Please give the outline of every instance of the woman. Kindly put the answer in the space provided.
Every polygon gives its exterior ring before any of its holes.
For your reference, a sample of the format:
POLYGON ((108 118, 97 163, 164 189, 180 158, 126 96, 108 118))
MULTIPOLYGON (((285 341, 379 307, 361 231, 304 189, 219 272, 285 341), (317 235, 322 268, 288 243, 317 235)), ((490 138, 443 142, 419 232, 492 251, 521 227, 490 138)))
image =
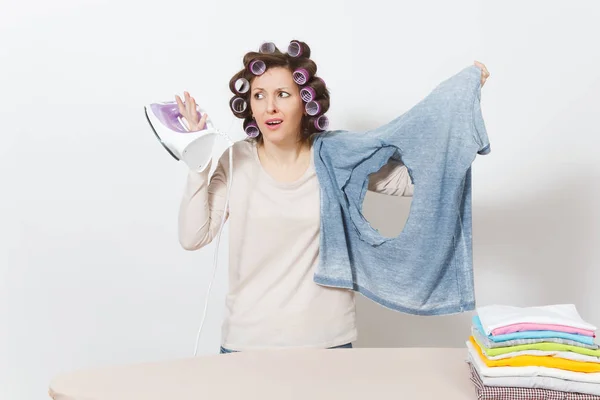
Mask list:
MULTIPOLYGON (((320 189, 313 162, 312 139, 326 128, 323 117, 329 107, 329 93, 323 80, 316 76, 317 66, 310 58, 310 48, 304 42, 292 41, 286 53, 282 53, 271 43, 264 44, 259 52, 249 52, 243 57, 244 68, 231 78, 230 87, 234 94, 230 106, 235 115, 243 119, 248 138, 233 144, 233 183, 226 218, 230 221, 229 290, 226 300, 227 313, 222 328, 221 354, 236 351, 298 347, 335 348, 350 347, 357 338, 354 291, 317 285, 312 280, 319 253, 320 203, 320 189)), ((213 175, 209 177, 209 167, 200 172, 189 171, 179 213, 179 241, 186 250, 197 250, 210 243, 218 231, 224 210, 229 172, 227 151, 220 159, 213 175)), ((369 177, 368 190, 388 195, 412 196, 413 188, 406 166, 391 159, 381 170, 369 177)), ((176 96, 180 111, 192 130, 202 129, 206 120, 206 114, 199 121, 194 100, 186 91, 184 100, 176 96)), ((482 85, 489 74, 480 63, 482 70, 482 85)))

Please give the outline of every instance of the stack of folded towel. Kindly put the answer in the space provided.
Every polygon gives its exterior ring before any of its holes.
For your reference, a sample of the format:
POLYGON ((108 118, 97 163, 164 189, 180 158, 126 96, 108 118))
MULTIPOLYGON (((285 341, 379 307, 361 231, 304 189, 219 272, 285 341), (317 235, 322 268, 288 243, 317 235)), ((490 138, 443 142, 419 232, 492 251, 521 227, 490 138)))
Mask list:
POLYGON ((547 399, 600 400, 600 348, 595 342, 596 327, 582 319, 573 304, 560 304, 538 307, 519 307, 500 305, 478 307, 472 321, 471 335, 466 343, 468 351, 468 361, 471 372, 471 379, 474 384, 479 399, 491 400, 496 399, 547 399))

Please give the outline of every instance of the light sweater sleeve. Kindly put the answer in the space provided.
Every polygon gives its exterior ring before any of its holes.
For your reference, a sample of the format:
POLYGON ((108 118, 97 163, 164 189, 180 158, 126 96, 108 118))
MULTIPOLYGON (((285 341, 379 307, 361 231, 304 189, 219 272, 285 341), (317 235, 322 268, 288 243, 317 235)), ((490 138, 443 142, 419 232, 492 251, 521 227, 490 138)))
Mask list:
POLYGON ((223 163, 223 157, 221 157, 215 170, 209 179, 210 164, 201 172, 189 170, 186 183, 180 205, 178 220, 178 231, 179 241, 182 247, 187 250, 197 250, 210 243, 216 235, 220 227, 224 210, 227 192, 227 169, 223 163))
POLYGON ((411 197, 414 191, 414 187, 407 168, 402 162, 391 159, 378 171, 369 176, 368 190, 382 194, 389 195, 411 197))

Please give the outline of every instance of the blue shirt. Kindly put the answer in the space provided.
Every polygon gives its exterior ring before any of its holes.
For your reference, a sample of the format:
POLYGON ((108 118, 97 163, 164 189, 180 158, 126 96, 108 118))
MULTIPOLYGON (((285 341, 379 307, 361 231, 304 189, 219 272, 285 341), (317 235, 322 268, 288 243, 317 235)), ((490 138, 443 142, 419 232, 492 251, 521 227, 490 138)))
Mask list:
POLYGON ((314 140, 315 167, 321 188, 320 256, 313 281, 322 285, 351 289, 390 309, 417 315, 451 314, 475 309, 472 255, 471 172, 472 163, 478 154, 489 154, 490 146, 480 107, 481 85, 481 70, 476 66, 470 66, 438 84, 427 96, 406 112, 383 126, 361 133, 338 130, 322 132, 314 140), (362 214, 362 205, 368 186, 368 177, 386 164, 392 157, 406 165, 415 187, 410 212, 402 232, 395 238, 384 237, 372 227, 362 214))

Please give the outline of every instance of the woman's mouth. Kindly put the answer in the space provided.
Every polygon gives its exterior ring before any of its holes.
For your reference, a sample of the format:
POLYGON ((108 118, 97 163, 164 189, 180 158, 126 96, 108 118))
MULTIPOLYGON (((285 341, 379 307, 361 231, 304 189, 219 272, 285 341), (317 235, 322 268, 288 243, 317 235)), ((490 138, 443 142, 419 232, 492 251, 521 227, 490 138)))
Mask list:
POLYGON ((283 121, 284 120, 278 119, 269 119, 271 120, 267 120, 266 123, 267 127, 271 130, 275 130, 279 128, 283 121))

